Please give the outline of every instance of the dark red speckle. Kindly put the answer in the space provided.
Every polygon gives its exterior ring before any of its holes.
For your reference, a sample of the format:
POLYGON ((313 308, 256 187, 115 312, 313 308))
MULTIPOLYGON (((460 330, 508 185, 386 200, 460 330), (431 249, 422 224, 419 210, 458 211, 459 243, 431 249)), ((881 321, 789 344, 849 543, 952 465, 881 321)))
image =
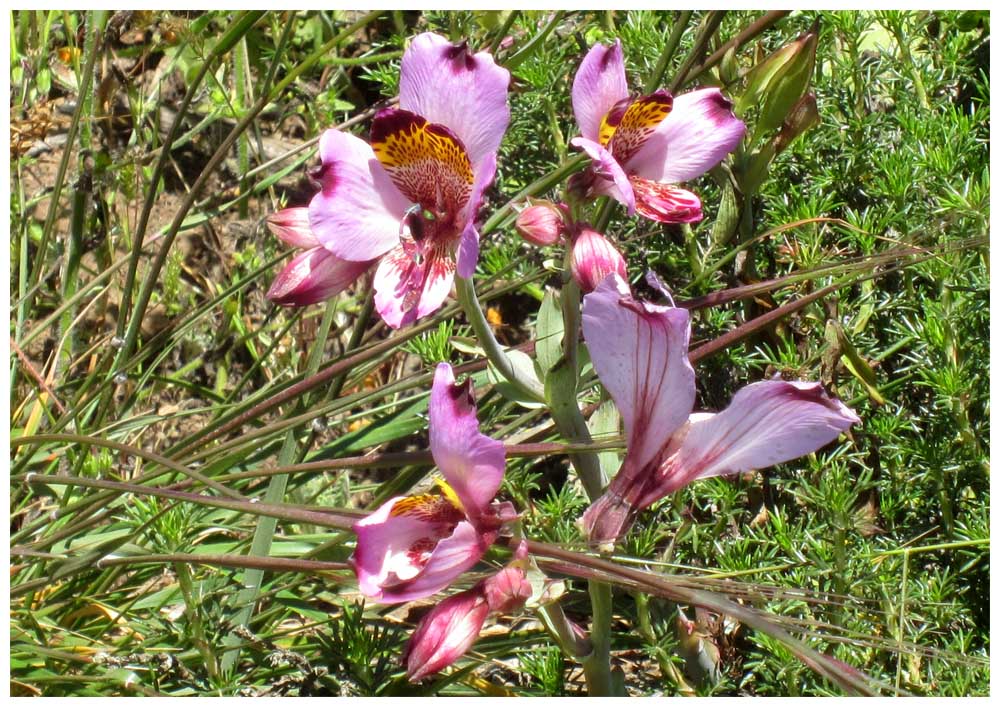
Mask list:
POLYGON ((467 40, 463 40, 461 43, 453 45, 445 49, 445 57, 451 62, 451 66, 454 72, 457 73, 463 70, 468 71, 473 71, 476 66, 476 58, 469 52, 467 40))

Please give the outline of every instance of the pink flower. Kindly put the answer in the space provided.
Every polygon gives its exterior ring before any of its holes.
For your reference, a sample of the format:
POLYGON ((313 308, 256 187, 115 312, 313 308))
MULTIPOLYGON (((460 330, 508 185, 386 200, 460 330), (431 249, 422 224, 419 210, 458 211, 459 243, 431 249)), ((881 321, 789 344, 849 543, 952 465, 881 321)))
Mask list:
POLYGON ((626 262, 621 254, 607 238, 586 224, 577 224, 571 252, 571 271, 574 278, 584 293, 589 293, 611 273, 616 273, 623 279, 627 278, 626 262))
POLYGON ((303 306, 323 301, 343 291, 371 266, 372 261, 350 261, 339 258, 321 246, 310 228, 307 208, 285 208, 267 217, 267 224, 272 233, 289 245, 304 249, 287 264, 275 279, 268 291, 266 296, 277 304, 287 306, 303 306))
POLYGON ((470 380, 456 386, 451 366, 443 362, 437 367, 429 407, 429 430, 432 455, 444 478, 441 495, 431 494, 393 498, 354 526, 357 542, 353 560, 361 593, 382 603, 404 602, 429 596, 445 588, 458 576, 476 564, 496 538, 502 524, 515 516, 511 504, 492 502, 502 480, 505 464, 504 444, 479 433, 470 380))
POLYGON ((397 328, 438 310, 450 291, 456 270, 463 278, 473 275, 478 254, 478 234, 474 222, 483 192, 494 179, 497 150, 510 119, 507 103, 508 71, 496 65, 488 53, 471 54, 466 44, 454 45, 439 35, 426 32, 413 39, 401 62, 399 109, 382 110, 372 122, 371 145, 350 134, 330 129, 321 136, 319 151, 322 163, 318 176, 322 189, 309 203, 309 222, 317 241, 337 258, 354 262, 379 261, 374 279, 376 308, 389 327, 397 328))
POLYGON ((625 282, 612 274, 592 293, 584 298, 582 327, 594 368, 623 416, 628 451, 618 473, 603 494, 584 514, 583 523, 592 542, 603 545, 615 542, 629 527, 638 511, 699 478, 738 473, 788 461, 817 450, 836 439, 840 433, 861 420, 841 402, 828 396, 819 383, 767 381, 750 384, 736 393, 729 407, 719 413, 691 413, 695 395, 694 371, 687 357, 691 323, 687 310, 634 300, 625 282))
POLYGON ((548 246, 553 245, 559 241, 566 229, 565 215, 561 207, 547 201, 539 200, 521 211, 517 217, 515 224, 516 230, 527 241, 538 246, 548 246))
POLYGON ((620 41, 611 46, 595 45, 585 57, 575 77, 572 89, 573 108, 582 136, 570 141, 591 156, 593 163, 576 183, 590 196, 608 195, 626 205, 630 216, 636 210, 644 217, 667 223, 687 223, 702 219, 700 200, 696 195, 673 185, 695 178, 713 167, 735 148, 745 133, 745 125, 733 115, 732 105, 717 88, 700 89, 675 97, 663 89, 634 99, 629 96, 620 41))
POLYGON ((526 547, 522 542, 515 554, 515 560, 495 575, 480 582, 470 589, 448 597, 430 611, 421 621, 408 642, 403 657, 409 681, 416 682, 452 664, 469 650, 476 640, 487 618, 492 614, 507 613, 520 609, 531 595, 531 585, 527 582, 525 570, 526 547))

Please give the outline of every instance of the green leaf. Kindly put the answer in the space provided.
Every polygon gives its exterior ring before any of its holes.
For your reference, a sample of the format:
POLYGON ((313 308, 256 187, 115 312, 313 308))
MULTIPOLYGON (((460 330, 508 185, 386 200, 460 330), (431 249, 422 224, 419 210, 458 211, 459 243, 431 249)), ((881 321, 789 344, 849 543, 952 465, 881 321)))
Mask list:
POLYGON ((544 377, 556 363, 562 354, 562 345, 564 330, 564 324, 559 299, 553 290, 547 290, 538 311, 535 352, 537 361, 544 377))
MULTIPOLYGON (((488 368, 488 377, 490 381, 504 398, 529 409, 535 409, 544 407, 544 403, 525 395, 514 385, 508 381, 490 364, 488 368)), ((543 386, 538 377, 533 359, 525 353, 515 349, 507 350, 506 354, 517 374, 524 380, 536 383, 540 390, 543 386)))

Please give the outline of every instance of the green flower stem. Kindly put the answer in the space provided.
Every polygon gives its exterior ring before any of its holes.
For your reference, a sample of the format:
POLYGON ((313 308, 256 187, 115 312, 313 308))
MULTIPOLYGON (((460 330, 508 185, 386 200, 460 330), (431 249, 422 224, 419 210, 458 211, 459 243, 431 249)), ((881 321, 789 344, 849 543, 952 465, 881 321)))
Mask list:
POLYGON ((211 642, 207 640, 199 609, 190 565, 180 562, 175 562, 174 568, 183 595, 192 641, 201 655, 210 679, 215 680, 218 675, 218 663, 211 642))
MULTIPOLYGON (((260 569, 250 569, 245 573, 243 588, 236 597, 234 614, 229 622, 234 626, 246 625, 250 621, 264 578, 264 571, 260 569)), ((307 362, 307 373, 312 376, 317 372, 339 302, 334 298, 328 303, 307 362)), ((249 554, 255 557, 265 557, 269 555, 278 519, 271 517, 258 519, 249 554)), ((279 465, 287 465, 295 461, 298 445, 298 434, 295 427, 289 427, 278 458, 279 465)), ((286 494, 288 475, 280 475, 270 478, 264 501, 269 504, 282 503, 286 494)), ((227 673, 234 669, 239 658, 239 638, 230 632, 222 641, 228 650, 223 654, 222 669, 227 673)), ((301 400, 300 409, 306 409, 307 401, 301 400)))
POLYGON ((692 11, 681 11, 673 26, 671 33, 655 67, 644 87, 644 94, 650 94, 659 87, 667 68, 675 53, 680 41, 693 13, 692 11))
POLYGON ((510 359, 495 338, 479 304, 471 278, 456 277, 456 287, 459 301, 473 330, 489 361, 496 369, 500 375, 527 397, 541 402, 545 402, 545 396, 537 381, 529 380, 515 368, 510 359))
POLYGON ((592 645, 592 651, 582 659, 582 663, 588 688, 588 695, 592 697, 599 696, 613 696, 615 692, 613 685, 610 663, 610 628, 613 610, 613 598, 611 584, 590 579, 588 585, 592 609, 592 625, 590 637, 592 645))

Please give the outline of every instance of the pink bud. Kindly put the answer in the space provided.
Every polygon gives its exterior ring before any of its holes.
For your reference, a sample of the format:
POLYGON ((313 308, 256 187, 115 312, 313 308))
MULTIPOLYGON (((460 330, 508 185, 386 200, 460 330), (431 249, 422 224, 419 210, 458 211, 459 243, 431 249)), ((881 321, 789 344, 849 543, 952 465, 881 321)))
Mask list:
POLYGON ((371 266, 371 261, 359 262, 343 260, 321 247, 314 247, 300 253, 287 264, 275 279, 267 293, 267 298, 280 305, 289 306, 303 306, 323 301, 343 291, 371 266))
POLYGON ((483 581, 483 587, 487 603, 492 613, 510 613, 521 608, 531 596, 532 592, 531 584, 527 581, 525 571, 520 567, 511 564, 501 570, 495 575, 483 581))
POLYGON ((320 245, 311 228, 309 220, 309 211, 307 207, 293 207, 283 209, 268 216, 266 220, 269 230, 277 237, 285 243, 294 247, 303 248, 313 248, 320 245))
POLYGON ((610 274, 617 273, 623 280, 627 280, 626 264, 624 258, 608 239, 585 224, 581 224, 573 243, 571 258, 571 273, 585 294, 591 292, 610 274))
POLYGON ((521 211, 516 220, 515 225, 516 229, 525 240, 535 245, 542 246, 548 246, 557 243, 565 230, 565 223, 561 209, 549 201, 539 201, 521 211))
POLYGON ((430 611, 421 621, 407 645, 403 657, 407 670, 408 680, 416 682, 452 664, 468 650, 476 640, 490 610, 480 583, 471 589, 448 597, 430 611))

